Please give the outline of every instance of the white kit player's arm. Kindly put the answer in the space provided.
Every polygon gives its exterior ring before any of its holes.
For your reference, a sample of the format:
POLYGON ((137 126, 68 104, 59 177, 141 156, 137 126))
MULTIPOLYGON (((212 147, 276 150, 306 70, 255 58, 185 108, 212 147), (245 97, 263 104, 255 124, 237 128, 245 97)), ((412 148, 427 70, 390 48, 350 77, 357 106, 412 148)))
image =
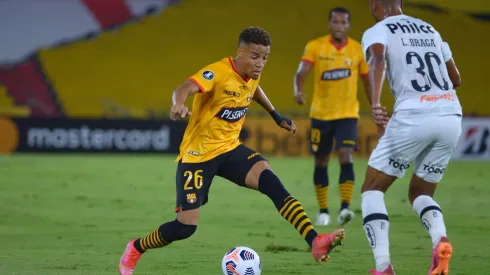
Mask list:
POLYGON ((369 68, 369 83, 371 92, 372 112, 374 122, 380 127, 384 127, 389 120, 386 111, 386 107, 381 106, 380 98, 385 77, 386 61, 385 55, 387 43, 387 36, 385 30, 376 25, 372 28, 367 30, 364 34, 362 40, 363 51, 364 51, 369 68))
POLYGON ((442 42, 441 47, 442 54, 444 59, 449 76, 454 88, 459 87, 461 84, 461 78, 458 70, 453 59, 451 50, 447 42, 442 42))

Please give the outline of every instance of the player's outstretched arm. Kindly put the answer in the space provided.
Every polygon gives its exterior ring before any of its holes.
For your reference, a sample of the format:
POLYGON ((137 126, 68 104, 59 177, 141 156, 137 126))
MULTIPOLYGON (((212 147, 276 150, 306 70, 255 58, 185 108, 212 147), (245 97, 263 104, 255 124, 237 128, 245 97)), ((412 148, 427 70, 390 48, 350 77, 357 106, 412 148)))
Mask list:
POLYGON ((457 68, 453 58, 452 53, 448 44, 449 43, 443 42, 442 45, 442 52, 446 66, 449 76, 454 88, 459 87, 461 84, 461 79, 460 74, 457 68))
POLYGON ((306 100, 306 94, 305 94, 303 89, 304 85, 304 83, 308 75, 312 68, 312 63, 302 60, 299 65, 296 73, 294 79, 294 96, 297 103, 301 105, 305 104, 306 100))
POLYGON ((289 119, 283 116, 275 110, 272 104, 259 85, 257 88, 254 94, 253 100, 261 105, 272 117, 275 121, 278 126, 291 132, 292 132, 294 136, 296 133, 296 127, 293 122, 289 119))
POLYGON ((173 105, 171 111, 170 116, 172 120, 184 119, 186 117, 191 115, 191 113, 187 107, 185 106, 185 102, 188 97, 195 94, 200 91, 200 88, 192 81, 188 79, 173 92, 172 99, 173 105))
POLYGON ((371 92, 372 114, 373 119, 377 126, 384 127, 387 123, 389 119, 386 111, 386 107, 381 106, 380 100, 385 76, 386 61, 385 54, 385 46, 379 43, 375 43, 368 47, 369 80, 369 84, 371 92))

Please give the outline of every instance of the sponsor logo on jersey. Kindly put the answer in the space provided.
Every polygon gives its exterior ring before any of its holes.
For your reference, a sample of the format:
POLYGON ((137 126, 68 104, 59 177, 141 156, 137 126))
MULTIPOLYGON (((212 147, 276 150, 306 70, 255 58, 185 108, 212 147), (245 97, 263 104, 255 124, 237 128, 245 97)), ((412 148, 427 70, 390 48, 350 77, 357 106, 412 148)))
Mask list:
POLYGON ((427 102, 431 102, 441 100, 446 100, 455 101, 454 97, 452 93, 446 93, 446 94, 438 96, 436 95, 424 95, 420 97, 420 102, 427 101, 427 102))
POLYGON ((339 80, 347 78, 351 76, 351 70, 349 69, 333 69, 335 70, 331 70, 323 72, 321 78, 323 80, 339 80))
POLYGON ((240 92, 238 92, 227 90, 226 89, 222 92, 227 95, 236 97, 240 97, 240 92))
POLYGON ((249 156, 248 157, 247 159, 249 160, 253 158, 258 155, 260 154, 256 152, 257 153, 254 153, 249 156))
POLYGON ((388 28, 392 34, 399 32, 406 34, 405 33, 413 34, 418 33, 435 33, 431 26, 427 24, 416 24, 411 22, 407 20, 402 20, 405 22, 401 23, 400 22, 394 23, 389 23, 385 24, 388 28))
POLYGON ((207 80, 211 80, 214 79, 214 73, 211 71, 209 70, 207 70, 202 73, 202 77, 207 80))
POLYGON ((214 116, 216 117, 225 120, 229 122, 236 122, 240 120, 245 116, 248 109, 248 107, 238 107, 230 108, 224 107, 214 116))
POLYGON ((321 60, 334 61, 335 59, 330 57, 326 57, 320 56, 319 59, 321 60))
POLYGON ((394 168, 398 169, 401 171, 403 171, 409 168, 410 166, 410 165, 408 161, 395 156, 393 156, 389 158, 389 165, 393 167, 394 168))
POLYGON ((447 165, 434 163, 429 162, 428 164, 423 164, 423 171, 425 171, 429 173, 430 174, 434 173, 437 174, 442 174, 445 172, 446 166, 447 165))

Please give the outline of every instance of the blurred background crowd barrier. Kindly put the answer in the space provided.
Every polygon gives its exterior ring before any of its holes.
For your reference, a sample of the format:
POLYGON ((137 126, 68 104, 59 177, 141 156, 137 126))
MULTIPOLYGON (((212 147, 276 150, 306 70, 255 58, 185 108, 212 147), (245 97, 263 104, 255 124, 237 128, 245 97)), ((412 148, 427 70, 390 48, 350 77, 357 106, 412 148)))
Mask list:
MULTIPOLYGON (((243 142, 269 156, 308 156, 309 104, 298 107, 293 98, 293 78, 306 42, 327 33, 328 11, 334 7, 343 5, 352 12, 350 38, 360 41, 363 32, 374 24, 366 0, 247 0, 218 0, 208 1, 186 0, 74 0, 58 1, 0 0, 0 122, 0 153, 27 152, 116 152, 177 153, 185 122, 168 121, 172 91, 189 76, 207 64, 236 53, 238 33, 245 27, 255 25, 267 29, 273 37, 272 51, 261 81, 262 86, 277 109, 293 117, 300 131, 298 136, 292 137, 272 127, 274 123, 258 104, 251 104, 242 134, 243 142)), ((490 43, 486 37, 490 30, 490 2, 482 0, 465 1, 455 0, 405 0, 405 13, 430 21, 450 45, 462 77, 462 85, 457 91, 464 109, 463 133, 454 158, 490 159, 490 107, 487 99, 488 87, 486 66, 489 62, 490 43)), ((370 119, 370 107, 359 82, 359 97, 362 117, 359 126, 359 156, 367 157, 377 142, 375 127, 370 119)), ((393 105, 393 98, 386 87, 381 101, 390 109, 393 105)), ((307 93, 312 94, 312 78, 308 77, 306 88, 307 93)))

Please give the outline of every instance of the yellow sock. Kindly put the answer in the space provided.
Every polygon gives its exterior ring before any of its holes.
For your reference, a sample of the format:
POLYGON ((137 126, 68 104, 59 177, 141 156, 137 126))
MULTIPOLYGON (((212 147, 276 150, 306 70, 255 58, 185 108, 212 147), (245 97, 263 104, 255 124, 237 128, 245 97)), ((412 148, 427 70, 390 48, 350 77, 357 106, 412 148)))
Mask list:
POLYGON ((348 208, 350 205, 352 201, 352 197, 354 188, 354 182, 350 180, 348 180, 344 182, 339 184, 339 189, 342 207, 343 208, 348 208))
POLYGON ((321 211, 322 212, 328 211, 328 186, 315 185, 315 191, 319 208, 321 211))

